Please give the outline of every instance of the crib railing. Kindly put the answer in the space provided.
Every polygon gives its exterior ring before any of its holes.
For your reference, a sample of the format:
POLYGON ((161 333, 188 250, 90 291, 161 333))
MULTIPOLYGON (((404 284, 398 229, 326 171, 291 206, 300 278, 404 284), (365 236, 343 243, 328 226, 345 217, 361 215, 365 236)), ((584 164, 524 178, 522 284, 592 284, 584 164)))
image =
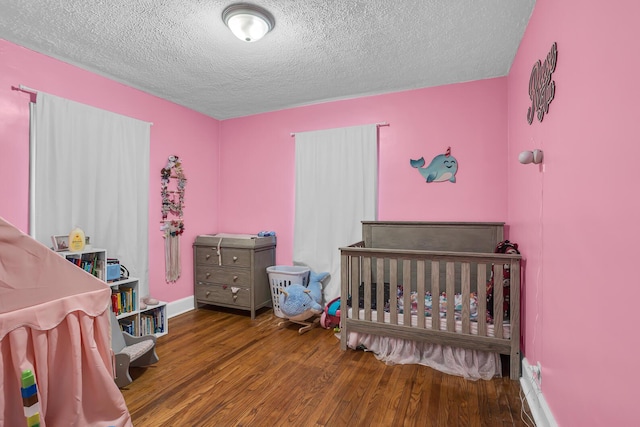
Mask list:
POLYGON ((351 316, 342 315, 341 348, 346 351, 348 332, 356 332, 389 336, 488 351, 511 355, 512 378, 519 376, 520 304, 520 254, 508 254, 425 251, 365 248, 362 241, 341 249, 341 313, 348 313, 347 301, 349 296, 353 306, 351 316), (508 267, 510 272, 509 319, 504 319, 503 269, 508 267), (493 293, 493 322, 487 320, 487 282, 493 269, 494 280, 493 293), (422 305, 428 292, 432 295, 432 315, 428 320, 422 305), (472 319, 471 306, 472 293, 477 295, 477 318, 472 319), (396 297, 399 287, 403 288, 402 299, 403 313, 399 313, 396 297), (446 311, 439 311, 439 294, 446 292, 446 311), (455 293, 461 294, 461 310, 455 312, 455 293), (411 292, 418 303, 418 309, 413 317, 411 312, 412 298, 411 292), (505 323, 509 326, 508 335, 505 330, 505 323), (385 321, 385 304, 388 314, 385 321))

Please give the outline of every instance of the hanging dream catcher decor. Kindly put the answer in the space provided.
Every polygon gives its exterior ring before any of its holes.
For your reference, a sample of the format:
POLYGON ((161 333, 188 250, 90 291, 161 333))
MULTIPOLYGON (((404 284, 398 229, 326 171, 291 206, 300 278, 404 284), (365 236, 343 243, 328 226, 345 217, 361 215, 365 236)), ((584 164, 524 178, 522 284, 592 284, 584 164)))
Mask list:
POLYGON ((184 193, 187 180, 184 174, 179 156, 171 155, 168 159, 166 167, 161 170, 162 224, 160 230, 164 232, 165 246, 165 278, 168 283, 177 281, 181 274, 181 269, 179 237, 184 231, 183 213, 184 205, 184 193), (171 179, 177 180, 176 184, 171 186, 171 179))

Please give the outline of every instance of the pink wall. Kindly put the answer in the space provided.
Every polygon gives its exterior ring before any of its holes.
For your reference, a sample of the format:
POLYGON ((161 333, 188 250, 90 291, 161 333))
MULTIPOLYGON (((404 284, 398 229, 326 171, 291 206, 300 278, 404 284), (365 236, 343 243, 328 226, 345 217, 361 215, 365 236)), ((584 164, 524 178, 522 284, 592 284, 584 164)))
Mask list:
POLYGON ((29 130, 29 94, 11 89, 20 84, 83 103, 153 123, 151 134, 150 180, 149 275, 151 295, 162 300, 172 301, 193 295, 192 242, 196 235, 215 230, 217 225, 218 159, 218 121, 174 104, 0 39, 0 144, 2 155, 0 171, 1 192, 0 215, 28 234, 29 130), (186 229, 182 239, 182 276, 177 283, 167 284, 164 279, 164 246, 160 225, 160 169, 165 166, 167 157, 173 154, 181 156, 188 181, 185 197, 185 217, 186 229))
POLYGON ((506 88, 506 77, 487 80, 320 104, 223 121, 220 135, 221 181, 219 205, 220 231, 246 233, 269 229, 276 231, 278 236, 277 259, 278 264, 291 264, 294 214, 294 156, 295 140, 290 133, 382 122, 388 122, 391 126, 379 128, 379 220, 439 220, 506 221, 507 192, 506 173, 506 88), (456 183, 443 182, 427 184, 417 170, 410 167, 409 160, 424 157, 427 163, 435 156, 444 152, 449 145, 459 164, 456 183))
POLYGON ((639 4, 633 1, 599 2, 538 0, 508 79, 509 125, 509 220, 513 239, 519 242, 527 260, 524 288, 524 323, 525 355, 532 364, 542 364, 542 391, 557 422, 566 426, 638 425, 636 401, 638 379, 637 356, 640 352, 634 302, 637 290, 637 243, 640 239, 640 206, 638 193, 640 145, 638 141, 639 58, 637 51, 639 4), (543 59, 554 41, 559 45, 557 67, 553 77, 556 83, 556 97, 542 123, 527 124, 528 84, 532 66, 536 60, 543 59), (543 148, 545 155, 545 169, 517 164, 517 155, 522 149, 543 148))

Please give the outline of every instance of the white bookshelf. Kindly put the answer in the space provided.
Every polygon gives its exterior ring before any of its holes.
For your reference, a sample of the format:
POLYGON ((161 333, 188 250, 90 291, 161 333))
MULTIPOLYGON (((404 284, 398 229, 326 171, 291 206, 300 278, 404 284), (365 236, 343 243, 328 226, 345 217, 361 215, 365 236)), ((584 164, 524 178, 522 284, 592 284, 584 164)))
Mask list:
MULTIPOLYGON (((119 323, 128 327, 122 329, 137 337, 146 334, 154 334, 158 337, 168 334, 166 302, 160 302, 156 305, 149 305, 141 310, 141 297, 139 291, 139 278, 131 277, 107 282, 112 291, 111 308, 115 313, 119 323)), ((107 257, 107 251, 103 249, 92 248, 76 252, 67 251, 57 252, 63 257, 73 264, 93 275, 102 281, 106 281, 107 257)))
POLYGON ((154 334, 158 337, 168 334, 168 326, 166 308, 166 302, 160 302, 156 305, 148 305, 143 309, 141 309, 141 297, 139 291, 139 278, 131 277, 108 283, 112 290, 112 308, 116 314, 116 317, 121 325, 131 325, 131 328, 122 328, 133 335, 138 336, 149 334, 154 334))

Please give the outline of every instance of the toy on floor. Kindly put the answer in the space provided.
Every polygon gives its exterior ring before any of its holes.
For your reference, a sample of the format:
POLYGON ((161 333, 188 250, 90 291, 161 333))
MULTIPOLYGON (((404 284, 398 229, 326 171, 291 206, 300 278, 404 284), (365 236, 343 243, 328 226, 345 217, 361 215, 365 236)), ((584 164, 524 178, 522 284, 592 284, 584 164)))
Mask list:
POLYGON ((322 311, 322 307, 319 302, 313 298, 311 290, 299 284, 293 284, 282 290, 279 296, 280 300, 280 308, 282 312, 288 320, 302 321, 307 320, 315 314, 320 314, 322 311))
POLYGON ((23 402, 24 412, 26 419, 26 425, 29 427, 40 427, 40 407, 37 392, 37 387, 34 375, 31 370, 23 370, 21 377, 21 394, 23 402))
POLYGON ((320 325, 324 328, 329 329, 334 328, 339 328, 340 322, 340 297, 337 297, 328 303, 322 313, 320 320, 320 325))
POLYGON ((306 287, 300 284, 293 284, 285 288, 282 288, 279 296, 280 308, 282 312, 289 320, 298 321, 303 321, 308 319, 314 315, 322 313, 323 309, 322 304, 322 280, 328 276, 328 273, 315 273, 311 270, 309 278, 309 282, 306 287))
MULTIPOLYGON (((280 309, 289 322, 297 323, 306 326, 298 331, 301 333, 305 332, 315 326, 319 322, 319 318, 310 323, 308 319, 323 312, 322 299, 322 281, 327 277, 329 273, 315 273, 311 270, 308 284, 306 287, 300 284, 293 284, 281 289, 279 299, 280 309)), ((284 325, 281 322, 280 326, 284 325)))

